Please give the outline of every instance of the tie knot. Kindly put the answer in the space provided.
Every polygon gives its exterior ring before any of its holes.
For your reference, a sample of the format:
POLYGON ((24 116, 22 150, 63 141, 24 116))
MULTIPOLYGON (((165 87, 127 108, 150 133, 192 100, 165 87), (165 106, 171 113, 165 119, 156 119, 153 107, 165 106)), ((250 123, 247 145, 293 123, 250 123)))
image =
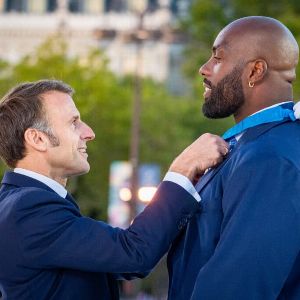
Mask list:
POLYGON ((234 137, 233 137, 229 140, 228 144, 229 142, 229 151, 233 151, 231 150, 236 146, 237 142, 236 138, 234 137))

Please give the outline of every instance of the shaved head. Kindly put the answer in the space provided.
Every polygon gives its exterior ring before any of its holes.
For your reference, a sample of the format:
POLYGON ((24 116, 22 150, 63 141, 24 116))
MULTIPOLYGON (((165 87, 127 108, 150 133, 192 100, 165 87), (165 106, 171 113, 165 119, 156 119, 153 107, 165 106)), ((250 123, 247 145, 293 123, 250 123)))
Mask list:
POLYGON ((287 27, 277 20, 269 17, 257 16, 251 16, 235 20, 224 28, 217 36, 212 48, 212 55, 208 61, 200 68, 200 72, 204 79, 205 92, 204 94, 205 102, 202 109, 204 114, 210 118, 220 118, 234 115, 236 121, 240 121, 247 116, 254 113, 259 110, 277 103, 293 100, 293 95, 292 84, 296 77, 296 67, 298 63, 299 49, 298 45, 293 35, 287 27))
POLYGON ((295 59, 298 61, 299 50, 298 45, 294 37, 287 27, 277 20, 269 17, 256 16, 252 16, 239 19, 234 21, 224 28, 219 34, 216 41, 222 37, 224 39, 225 45, 228 41, 228 46, 235 44, 236 47, 239 47, 243 54, 245 60, 252 60, 260 58, 265 60, 268 64, 269 67, 275 70, 287 70, 294 66, 295 59))

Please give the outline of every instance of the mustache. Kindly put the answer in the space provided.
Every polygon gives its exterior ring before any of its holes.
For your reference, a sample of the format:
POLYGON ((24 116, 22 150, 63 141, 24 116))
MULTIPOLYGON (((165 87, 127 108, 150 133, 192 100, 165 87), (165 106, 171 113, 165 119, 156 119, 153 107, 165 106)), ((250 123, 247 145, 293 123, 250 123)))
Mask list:
POLYGON ((210 87, 208 88, 212 88, 213 85, 212 84, 208 79, 204 78, 203 82, 208 86, 210 87))

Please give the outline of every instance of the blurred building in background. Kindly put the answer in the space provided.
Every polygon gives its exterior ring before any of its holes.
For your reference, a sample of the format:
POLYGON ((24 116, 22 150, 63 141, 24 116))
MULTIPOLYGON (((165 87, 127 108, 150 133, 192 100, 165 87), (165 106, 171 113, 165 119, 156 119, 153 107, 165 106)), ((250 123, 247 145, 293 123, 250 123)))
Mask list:
POLYGON ((109 67, 115 73, 121 76, 136 71, 136 51, 137 45, 132 35, 140 23, 140 16, 136 13, 142 6, 147 8, 143 14, 143 29, 146 33, 141 48, 142 54, 141 75, 150 77, 157 81, 165 82, 170 90, 180 94, 185 88, 185 81, 181 73, 182 53, 186 39, 178 30, 178 20, 186 14, 191 0, 0 0, 0 58, 14 62, 32 51, 50 35, 56 32, 64 34, 69 46, 69 54, 83 56, 93 47, 102 48, 109 59, 109 67))

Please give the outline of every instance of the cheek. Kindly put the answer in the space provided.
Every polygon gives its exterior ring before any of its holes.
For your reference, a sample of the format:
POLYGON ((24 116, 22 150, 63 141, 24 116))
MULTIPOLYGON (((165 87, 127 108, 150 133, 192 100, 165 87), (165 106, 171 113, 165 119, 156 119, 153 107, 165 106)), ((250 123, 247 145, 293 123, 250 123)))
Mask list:
POLYGON ((222 64, 216 64, 213 66, 212 73, 212 81, 214 85, 217 85, 220 80, 224 77, 224 74, 226 74, 226 70, 222 64))
POLYGON ((77 130, 72 131, 73 130, 69 131, 66 135, 65 133, 64 139, 66 145, 67 143, 71 149, 72 146, 72 148, 76 148, 78 147, 79 139, 80 139, 79 134, 75 131, 77 130))
POLYGON ((218 73, 222 72, 222 64, 215 64, 213 67, 213 72, 214 74, 218 74, 218 73))
POLYGON ((243 92, 247 91, 248 89, 249 91, 249 87, 247 78, 245 74, 243 72, 242 74, 241 72, 240 77, 239 79, 242 86, 243 92))
POLYGON ((65 136, 61 138, 60 143, 61 153, 65 158, 66 160, 70 159, 76 155, 77 155, 78 151, 78 139, 74 139, 76 138, 74 136, 69 134, 70 135, 65 135, 65 136))

